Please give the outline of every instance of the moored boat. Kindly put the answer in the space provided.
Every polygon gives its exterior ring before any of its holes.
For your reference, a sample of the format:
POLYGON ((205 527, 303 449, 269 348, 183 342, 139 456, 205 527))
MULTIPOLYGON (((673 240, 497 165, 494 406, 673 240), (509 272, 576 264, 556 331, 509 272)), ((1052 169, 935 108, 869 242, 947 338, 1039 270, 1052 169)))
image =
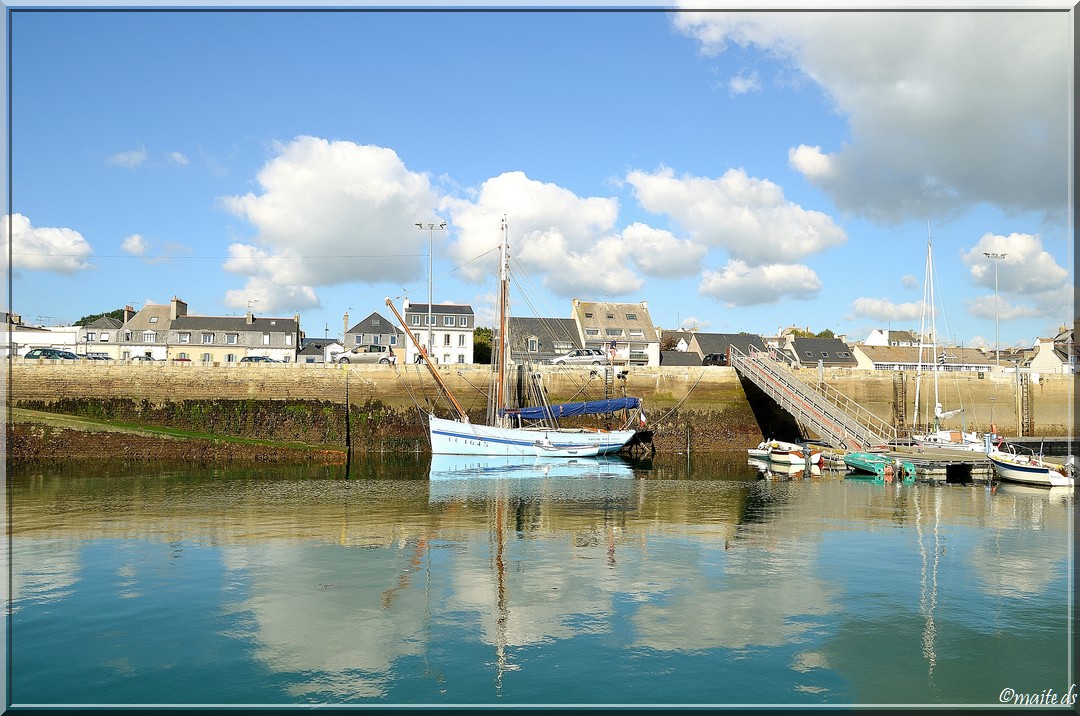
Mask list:
POLYGON ((1042 456, 1034 454, 1029 455, 1019 454, 1014 451, 995 448, 986 454, 1000 480, 1044 487, 1068 487, 1074 485, 1074 476, 1072 466, 1046 461, 1042 456))
POLYGON ((503 221, 500 248, 500 266, 497 327, 488 415, 485 423, 474 423, 448 387, 422 345, 407 325, 390 298, 385 301, 408 337, 412 341, 433 378, 453 407, 454 418, 437 417, 431 412, 428 416, 431 453, 446 455, 507 456, 534 457, 540 455, 570 457, 616 453, 635 441, 649 442, 652 433, 644 429, 645 419, 639 397, 625 397, 554 405, 546 403, 542 389, 538 405, 510 409, 507 404, 510 385, 508 324, 510 279, 507 227, 503 221), (614 430, 561 426, 560 419, 589 415, 614 415, 619 413, 626 417, 626 428, 614 430), (636 419, 631 418, 631 410, 638 410, 636 419), (631 423, 643 426, 640 430, 630 427, 631 423))
POLYGON ((896 460, 883 453, 855 452, 850 452, 845 454, 843 459, 846 466, 853 472, 853 476, 866 475, 878 477, 892 477, 905 480, 914 478, 916 471, 914 464, 909 461, 896 460))
POLYGON ((748 457, 752 459, 768 459, 770 450, 769 447, 769 441, 762 441, 754 448, 747 448, 748 457))
POLYGON ((770 461, 778 463, 794 465, 820 465, 822 458, 822 450, 784 441, 773 440, 768 443, 769 450, 768 455, 770 461))

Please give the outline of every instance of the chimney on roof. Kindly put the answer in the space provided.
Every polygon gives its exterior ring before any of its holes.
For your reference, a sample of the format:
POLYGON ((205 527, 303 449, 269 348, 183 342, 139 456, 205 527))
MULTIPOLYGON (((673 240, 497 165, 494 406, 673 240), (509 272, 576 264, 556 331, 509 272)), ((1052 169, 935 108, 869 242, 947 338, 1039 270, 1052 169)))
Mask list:
POLYGON ((343 348, 344 346, 348 330, 349 314, 347 310, 343 316, 343 324, 342 343, 343 348))
POLYGON ((133 307, 129 305, 125 305, 124 309, 123 320, 124 323, 127 323, 135 313, 133 307))
POLYGON ((174 320, 180 316, 187 316, 187 304, 175 296, 171 299, 170 310, 170 319, 174 320))

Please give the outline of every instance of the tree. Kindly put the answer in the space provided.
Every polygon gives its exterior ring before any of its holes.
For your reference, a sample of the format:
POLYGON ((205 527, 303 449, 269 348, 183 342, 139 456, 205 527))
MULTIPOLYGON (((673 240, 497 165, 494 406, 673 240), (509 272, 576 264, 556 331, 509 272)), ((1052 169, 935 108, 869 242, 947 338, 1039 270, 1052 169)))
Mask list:
POLYGON ((473 362, 479 364, 490 364, 492 359, 493 331, 491 328, 477 327, 474 331, 474 349, 473 362))
POLYGON ((676 350, 678 339, 675 335, 665 334, 662 339, 660 347, 661 351, 669 351, 676 350))
POLYGON ((816 334, 816 338, 835 338, 835 334, 830 329, 826 329, 816 334))
POLYGON ((107 317, 114 318, 122 322, 124 318, 125 311, 122 308, 107 312, 85 316, 74 322, 74 325, 79 326, 85 326, 103 317, 107 317))

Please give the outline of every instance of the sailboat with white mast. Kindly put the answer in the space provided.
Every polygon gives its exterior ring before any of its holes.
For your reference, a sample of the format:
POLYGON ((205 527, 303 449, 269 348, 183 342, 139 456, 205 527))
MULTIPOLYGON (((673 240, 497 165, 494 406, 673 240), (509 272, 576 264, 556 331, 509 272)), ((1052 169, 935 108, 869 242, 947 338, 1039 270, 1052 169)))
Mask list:
POLYGON ((919 405, 925 349, 930 348, 930 363, 932 367, 934 399, 933 417, 926 420, 926 432, 912 434, 914 444, 922 448, 940 448, 957 450, 985 452, 988 448, 985 439, 974 432, 942 429, 942 422, 948 418, 963 413, 963 408, 944 411, 939 398, 939 364, 943 361, 944 353, 939 356, 937 351, 936 314, 932 245, 932 237, 928 226, 927 253, 924 283, 923 310, 919 334, 919 359, 916 377, 913 426, 917 431, 919 419, 919 405), (927 338, 926 321, 927 311, 930 315, 929 346, 925 343, 927 338))
POLYGON ((583 427, 561 427, 559 419, 587 415, 637 411, 637 420, 645 421, 639 397, 625 397, 552 405, 543 400, 543 389, 538 385, 539 405, 510 408, 508 401, 510 343, 508 333, 510 274, 506 223, 503 219, 500 250, 498 313, 492 389, 485 423, 474 423, 456 399, 389 298, 386 303, 418 350, 431 374, 453 407, 455 418, 446 418, 428 414, 431 449, 435 455, 470 455, 548 457, 575 457, 616 453, 639 437, 635 428, 611 430, 583 427))

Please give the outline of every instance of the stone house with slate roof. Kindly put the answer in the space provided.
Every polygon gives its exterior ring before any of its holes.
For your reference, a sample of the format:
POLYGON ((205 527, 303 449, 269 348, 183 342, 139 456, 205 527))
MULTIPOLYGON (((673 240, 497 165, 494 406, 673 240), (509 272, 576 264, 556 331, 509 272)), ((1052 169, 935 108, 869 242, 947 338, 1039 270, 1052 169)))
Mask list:
POLYGON ((915 334, 910 331, 902 330, 874 329, 861 344, 871 346, 898 346, 903 347, 918 346, 918 340, 915 334))
POLYGON ((811 338, 788 335, 782 350, 791 358, 798 367, 809 368, 815 368, 820 365, 827 368, 856 368, 858 363, 849 346, 839 338, 811 338))
POLYGON ((1033 371, 1048 373, 1068 373, 1075 372, 1076 358, 1076 349, 1073 341, 1074 337, 1074 331, 1066 326, 1061 326, 1059 333, 1052 338, 1037 338, 1033 347, 1035 352, 1025 364, 1033 371))
MULTIPOLYGON (((362 345, 390 345, 397 353, 405 343, 407 339, 403 330, 398 327, 395 321, 388 320, 378 312, 374 312, 350 328, 345 329, 343 341, 343 350, 350 350, 362 345)), ((349 317, 346 311, 343 322, 347 327, 349 317)))
MULTIPOLYGON (((432 344, 428 348, 429 354, 436 364, 473 364, 473 354, 475 321, 472 306, 449 304, 431 304, 432 327, 428 328, 428 304, 414 304, 408 301, 404 306, 403 317, 409 329, 422 345, 428 345, 429 335, 432 344)), ((399 364, 403 361, 400 356, 404 353, 404 362, 409 365, 418 359, 418 351, 411 341, 404 337, 405 348, 404 352, 397 350, 399 364)))
POLYGON ((284 318, 256 317, 249 311, 244 316, 232 317, 193 316, 186 315, 177 316, 171 323, 168 333, 168 358, 186 358, 196 362, 226 364, 239 362, 244 356, 255 355, 265 356, 284 362, 296 361, 300 341, 299 316, 284 318))
POLYGON ((124 324, 118 319, 107 316, 102 316, 91 322, 78 328, 79 353, 83 355, 105 357, 113 359, 121 358, 117 337, 124 324))
POLYGON ((577 325, 573 319, 558 318, 508 317, 507 328, 510 342, 509 353, 511 360, 518 362, 546 363, 554 357, 582 347, 577 325))
POLYGON ((572 317, 578 328, 584 348, 598 348, 607 352, 614 348, 614 365, 639 365, 660 366, 660 336, 649 314, 647 302, 631 303, 587 302, 574 298, 572 305, 572 317))
POLYGON ((174 296, 169 305, 146 303, 140 311, 130 314, 130 307, 125 307, 125 317, 117 336, 116 347, 119 359, 126 360, 136 357, 145 357, 157 360, 165 360, 173 356, 169 356, 170 332, 172 321, 187 315, 187 304, 174 296))

